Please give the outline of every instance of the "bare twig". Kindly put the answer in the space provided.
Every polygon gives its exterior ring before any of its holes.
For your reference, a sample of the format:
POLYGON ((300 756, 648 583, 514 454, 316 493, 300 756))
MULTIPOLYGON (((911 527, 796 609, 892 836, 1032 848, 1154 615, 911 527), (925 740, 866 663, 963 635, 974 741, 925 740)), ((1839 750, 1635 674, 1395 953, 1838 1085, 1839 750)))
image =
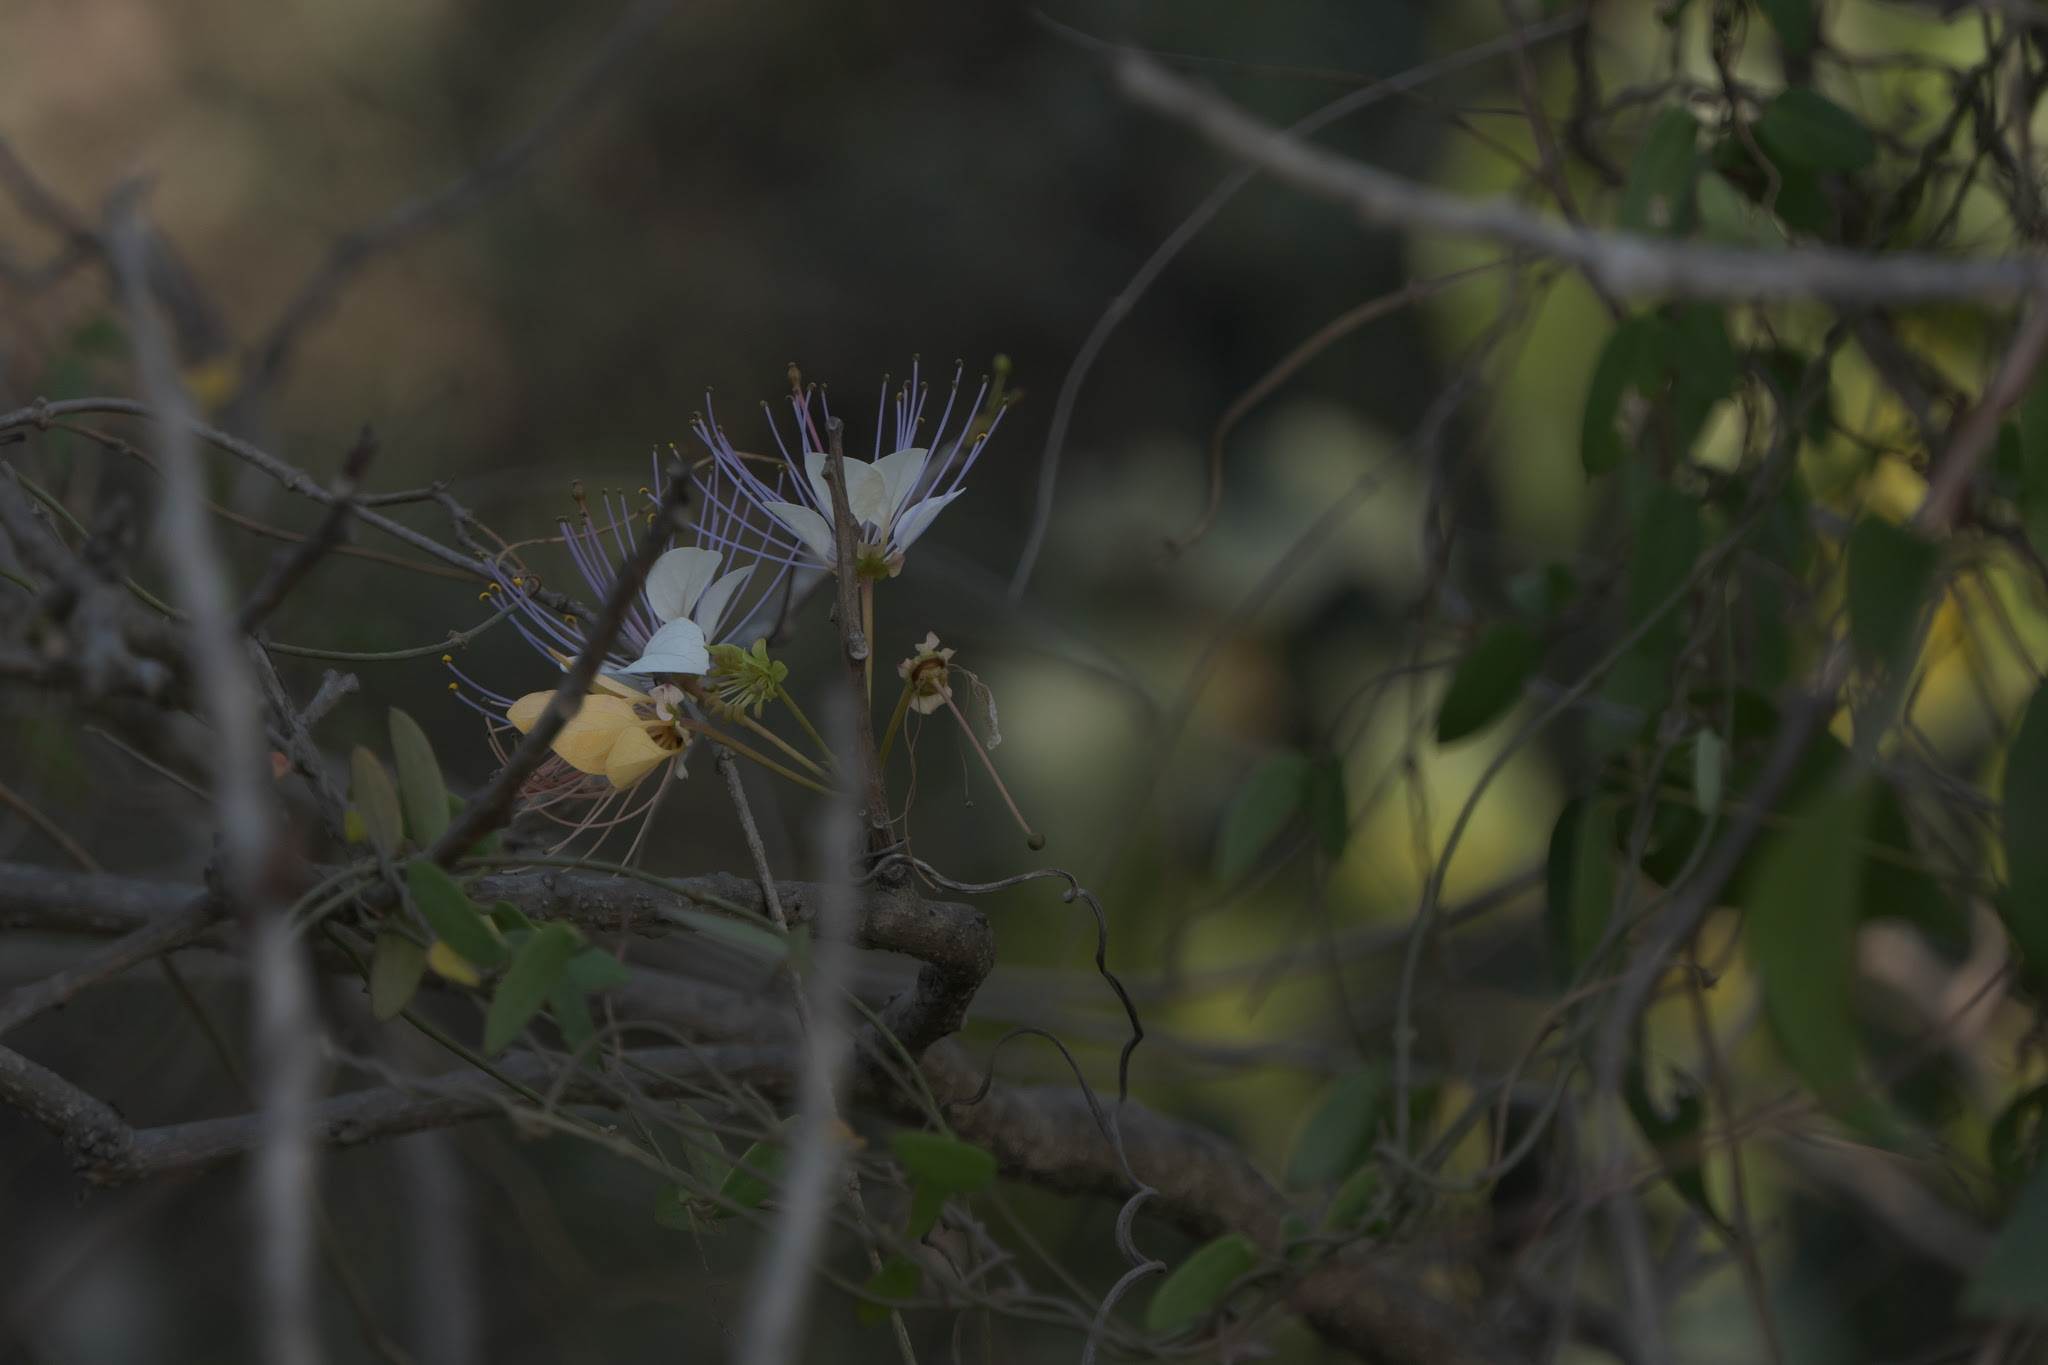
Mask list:
POLYGON ((279 558, 253 592, 237 616, 237 629, 243 633, 254 632, 313 567, 346 537, 350 520, 356 509, 354 499, 362 478, 378 449, 378 439, 367 425, 346 455, 331 491, 335 495, 317 528, 290 553, 279 558))
POLYGON ((221 908, 215 897, 201 893, 184 910, 144 926, 89 955, 69 968, 0 995, 0 1037, 42 1013, 60 1006, 81 991, 192 941, 212 925, 221 908))
MULTIPOLYGON (((839 1100, 853 1055, 843 994, 852 962, 847 924, 852 916, 853 891, 845 882, 847 864, 864 840, 847 798, 828 801, 817 834, 815 856, 820 869, 839 873, 817 900, 811 967, 803 984, 807 1021, 798 1103, 799 1117, 782 1194, 782 1209, 754 1275, 736 1352, 740 1365, 782 1365, 797 1358, 811 1294, 811 1263, 822 1247, 830 1200, 843 1183, 838 1174, 845 1154, 840 1138, 839 1100)), ((852 712, 865 693, 854 678, 847 697, 824 718, 841 754, 849 750, 850 731, 864 723, 852 712)), ((834 460, 834 504, 844 508, 839 462, 834 460)), ((849 566, 850 552, 841 550, 842 571, 849 566)))
POLYGON ((158 531, 174 596, 189 621, 195 676, 216 740, 213 788, 222 844, 223 878, 231 903, 251 925, 257 1074, 264 1138, 253 1174, 258 1340, 273 1365, 313 1365, 321 1358, 311 1296, 313 1148, 303 1127, 315 1085, 317 1058, 306 970, 274 892, 281 848, 266 780, 259 692, 239 646, 226 578, 205 510, 205 475, 192 439, 190 406, 148 297, 145 268, 146 235, 139 212, 140 182, 129 182, 109 202, 111 259, 134 335, 138 369, 155 413, 158 457, 165 485, 158 531))
POLYGON ((1986 453, 1994 447, 2002 417, 2025 396, 2048 346, 2048 285, 2035 292, 2032 305, 2018 327, 1981 399, 1959 420, 1914 521, 1923 532, 1936 533, 1952 528, 1961 513, 1971 477, 1986 453))
POLYGON ((2034 253, 1968 261, 1907 252, 1868 253, 1820 246, 1748 252, 1582 228, 1541 217, 1509 199, 1474 201, 1428 187, 1300 141, 1245 114, 1228 100, 1176 76, 1140 54, 1128 53, 1117 64, 1118 83, 1128 98, 1190 126, 1231 157, 1247 162, 1300 191, 1349 207, 1364 223, 1483 241, 1572 265, 1617 298, 1672 297, 1756 302, 1814 299, 1866 305, 1946 301, 2009 302, 2044 285, 2048 268, 2034 253))

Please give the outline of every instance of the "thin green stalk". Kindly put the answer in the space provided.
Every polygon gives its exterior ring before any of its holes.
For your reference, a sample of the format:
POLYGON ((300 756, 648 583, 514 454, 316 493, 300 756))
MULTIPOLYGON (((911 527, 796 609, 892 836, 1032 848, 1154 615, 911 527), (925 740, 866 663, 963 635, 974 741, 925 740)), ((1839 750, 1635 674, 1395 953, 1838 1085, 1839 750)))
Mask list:
POLYGON ((911 681, 907 680, 897 703, 878 751, 877 768, 885 768, 896 736, 907 715, 913 692, 911 681))

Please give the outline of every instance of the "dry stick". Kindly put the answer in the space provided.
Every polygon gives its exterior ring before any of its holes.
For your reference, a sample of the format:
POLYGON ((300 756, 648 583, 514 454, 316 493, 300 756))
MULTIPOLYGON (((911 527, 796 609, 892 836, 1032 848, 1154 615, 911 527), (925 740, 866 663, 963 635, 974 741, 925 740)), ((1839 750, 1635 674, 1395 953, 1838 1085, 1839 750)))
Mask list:
POLYGON ((1177 77, 1144 56, 1127 51, 1117 62, 1118 83, 1126 96, 1199 132, 1220 150, 1307 194, 1348 207, 1363 223, 1492 242, 1574 266, 1619 298, 1658 296, 1761 303, 1807 299, 1866 305, 1972 301, 2010 302, 2048 282, 2048 265, 2034 252, 1972 261, 1911 252, 1872 253, 1820 246, 1753 251, 1695 245, 1627 233, 1584 229, 1540 216, 1509 199, 1472 200, 1419 184, 1300 141, 1246 114, 1221 96, 1177 77))
POLYGON ((84 957, 70 967, 0 995, 0 1037, 41 1014, 62 1005, 78 993, 147 960, 161 956, 196 939, 211 927, 221 908, 213 896, 203 892, 182 912, 138 929, 84 957))
POLYGON ((205 508, 205 474, 192 438, 190 407, 148 296, 145 266, 147 235, 139 214, 140 182, 118 188, 109 203, 111 261, 134 335, 138 371, 158 420, 155 439, 165 488, 158 530, 173 598, 187 616, 198 692, 215 732, 215 797, 227 900, 252 926, 253 1035, 258 1042, 256 1074, 263 1137, 253 1169, 257 1342, 269 1365, 313 1365, 321 1359, 311 1292, 313 1145, 304 1127, 317 1081, 318 1057, 306 970, 278 898, 280 842, 266 777, 260 694, 238 643, 228 585, 205 508))
POLYGON ((621 64, 646 48, 647 40, 673 7, 676 0, 636 0, 564 88, 528 127, 490 158, 433 191, 395 206, 371 225, 342 237, 278 317, 253 356, 237 403, 259 400, 285 367, 302 332, 329 311, 345 284, 378 254, 396 249, 467 211, 477 200, 524 172, 550 140, 557 137, 598 100, 621 64))
MULTIPOLYGON (((816 856, 819 866, 834 874, 814 904, 812 966, 804 985, 810 1017, 803 1054, 799 1099, 800 1124, 782 1194, 783 1207, 755 1275, 735 1357, 741 1365, 782 1365, 797 1358, 812 1287, 811 1263, 820 1249, 842 1159, 837 1136, 838 1099, 853 1055, 842 996, 852 964, 850 887, 846 883, 846 863, 863 841, 848 798, 829 800, 818 830, 816 856)), ((848 696, 826 723, 842 734, 862 729, 856 703, 861 693, 856 662, 848 696)), ((834 501, 845 512, 838 458, 833 459, 834 501)), ((851 618, 841 617, 842 636, 853 634, 851 618)))
POLYGON ((1959 517, 1971 477, 1986 452, 1994 446, 2003 415, 2022 400, 2048 346, 2048 286, 2034 292, 2030 310, 2020 324, 1981 400, 1957 424, 1943 459, 1913 520, 1921 531, 1935 534, 1953 527, 1959 517))
POLYGON ((238 628, 244 634, 255 631, 318 562, 344 541, 355 506, 354 500, 361 481, 380 444, 373 430, 366 425, 345 457, 332 490, 335 496, 317 529, 290 554, 281 557, 255 589, 237 617, 238 628))
POLYGON ((53 820, 5 784, 0 782, 0 801, 13 809, 47 838, 68 858, 84 871, 97 872, 102 870, 90 854, 53 820))
POLYGON ((485 836, 507 822, 520 787, 547 758, 563 726, 577 714, 643 582, 678 525, 678 513, 688 497, 688 479, 670 478, 661 500, 631 557, 622 566, 582 648, 549 702, 504 767, 452 822, 426 856, 447 867, 485 836))
POLYGON ((1501 260, 1409 284, 1352 308, 1312 334, 1232 402, 1219 419, 1212 435, 1208 502, 1198 522, 1179 538, 1168 542, 1158 562, 1161 567, 1173 561, 1207 534, 1219 513, 1222 499, 1224 440, 1239 422, 1308 363, 1351 332, 1443 288, 1501 268, 1507 263, 1501 260))
MULTIPOLYGON (((1257 168, 1246 168, 1225 178, 1152 253, 1121 292, 1112 299, 1071 363, 1055 403, 1041 465, 1033 519, 1007 592, 1010 602, 1022 599, 1049 529, 1061 456, 1079 389, 1113 331, 1165 269, 1208 223, 1256 176, 1257 168)), ((1534 25, 1522 31, 1425 64, 1347 94, 1293 124, 1290 131, 1303 137, 1376 103, 1445 76, 1514 51, 1522 43, 1558 36, 1585 26, 1585 15, 1571 15, 1534 25)), ((1049 28, 1076 39, 1096 51, 1113 56, 1125 50, 1041 18, 1049 28)))

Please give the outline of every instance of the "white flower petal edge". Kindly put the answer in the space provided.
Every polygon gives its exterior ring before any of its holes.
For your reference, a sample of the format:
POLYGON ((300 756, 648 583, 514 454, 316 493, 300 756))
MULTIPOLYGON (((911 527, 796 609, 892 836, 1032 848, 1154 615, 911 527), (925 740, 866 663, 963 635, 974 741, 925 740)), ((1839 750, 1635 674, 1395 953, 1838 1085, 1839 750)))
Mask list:
POLYGON ((654 634, 640 660, 618 671, 629 674, 669 673, 699 675, 710 671, 710 660, 703 630, 694 621, 684 618, 669 622, 654 634))
POLYGON ((707 638, 716 635, 719 622, 732 598, 752 576, 753 565, 728 573, 705 590, 691 616, 707 638))
POLYGON ((929 452, 921 448, 907 448, 876 460, 873 467, 883 478, 886 488, 885 500, 881 516, 875 520, 877 525, 885 529, 892 525, 904 509, 926 467, 929 452))
POLYGON ((713 578, 723 558, 722 552, 700 547, 684 547, 669 550, 658 559, 647 575, 645 593, 650 606, 659 620, 666 623, 688 615, 693 605, 713 578))
POLYGON ((907 511, 898 524, 893 541, 895 552, 900 553, 907 551, 932 523, 940 511, 965 491, 962 487, 941 497, 927 498, 907 511))
POLYGON ((829 522, 815 510, 784 502, 765 502, 762 507, 802 540, 823 565, 830 567, 835 563, 834 540, 829 522))
POLYGON ((872 525, 886 531, 890 509, 889 480, 875 466, 849 458, 843 461, 848 489, 849 508, 856 522, 872 525))

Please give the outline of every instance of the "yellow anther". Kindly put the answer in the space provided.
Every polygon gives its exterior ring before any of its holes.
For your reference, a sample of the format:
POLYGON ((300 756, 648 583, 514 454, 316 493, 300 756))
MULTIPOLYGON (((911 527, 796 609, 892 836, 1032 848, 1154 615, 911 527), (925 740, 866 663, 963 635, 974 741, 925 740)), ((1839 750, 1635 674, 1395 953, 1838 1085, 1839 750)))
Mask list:
POLYGON ((457 684, 451 681, 447 686, 451 692, 458 692, 459 688, 457 684))
POLYGON ((441 657, 441 661, 445 664, 452 664, 452 654, 445 654, 441 657))
POLYGON ((514 586, 519 587, 523 587, 525 583, 525 579, 520 576, 515 576, 512 581, 514 586))
POLYGON ((489 600, 491 590, 487 589, 479 593, 479 600, 484 601, 489 600))

